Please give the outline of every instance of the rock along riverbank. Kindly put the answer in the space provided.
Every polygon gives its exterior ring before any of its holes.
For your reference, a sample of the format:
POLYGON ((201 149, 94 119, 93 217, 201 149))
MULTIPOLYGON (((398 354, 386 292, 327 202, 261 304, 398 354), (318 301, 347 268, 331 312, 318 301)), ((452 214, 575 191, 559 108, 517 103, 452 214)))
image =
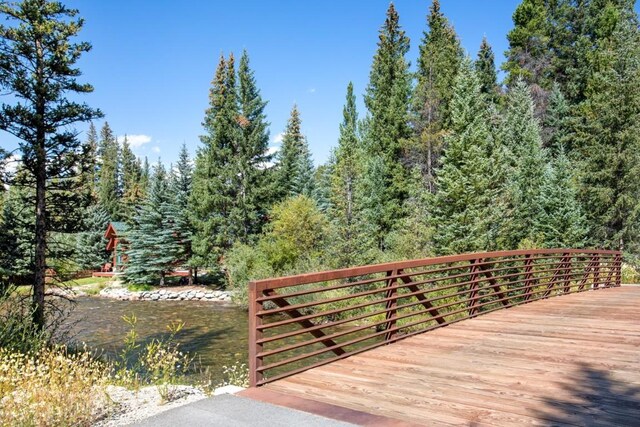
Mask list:
POLYGON ((213 290, 197 288, 181 289, 161 289, 146 291, 131 291, 123 287, 108 287, 100 291, 99 296, 121 300, 162 301, 179 300, 200 301, 223 302, 231 303, 232 296, 231 292, 219 290, 213 290))

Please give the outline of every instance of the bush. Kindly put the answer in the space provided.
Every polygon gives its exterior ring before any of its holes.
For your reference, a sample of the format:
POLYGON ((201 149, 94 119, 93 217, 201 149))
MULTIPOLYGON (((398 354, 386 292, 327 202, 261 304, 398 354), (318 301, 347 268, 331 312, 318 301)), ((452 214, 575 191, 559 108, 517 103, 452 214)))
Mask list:
POLYGON ((625 284, 640 284, 640 269, 635 266, 630 264, 624 263, 621 270, 621 282, 625 284))

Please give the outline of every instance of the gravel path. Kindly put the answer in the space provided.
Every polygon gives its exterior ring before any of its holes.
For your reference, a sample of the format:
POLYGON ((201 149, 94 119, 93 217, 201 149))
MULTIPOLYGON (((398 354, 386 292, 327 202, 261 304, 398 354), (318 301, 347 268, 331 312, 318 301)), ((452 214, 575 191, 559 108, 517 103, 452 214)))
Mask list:
POLYGON ((171 386, 170 397, 170 402, 163 403, 161 396, 156 386, 143 387, 137 391, 115 386, 108 386, 106 390, 109 399, 113 402, 113 406, 108 417, 93 425, 96 427, 108 427, 125 426, 140 421, 168 410, 176 408, 206 398, 205 394, 198 389, 190 386, 171 386))

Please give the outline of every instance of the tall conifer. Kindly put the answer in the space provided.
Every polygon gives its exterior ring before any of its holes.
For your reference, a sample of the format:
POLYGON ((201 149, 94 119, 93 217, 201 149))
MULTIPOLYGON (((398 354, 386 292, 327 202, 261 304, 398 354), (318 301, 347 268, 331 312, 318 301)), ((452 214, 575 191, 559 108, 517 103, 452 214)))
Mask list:
POLYGON ((414 132, 411 149, 413 159, 412 163, 421 169, 425 181, 430 191, 435 192, 435 171, 438 167, 441 154, 444 147, 444 137, 450 126, 451 122, 450 105, 453 94, 453 84, 462 56, 462 50, 457 36, 454 29, 441 11, 439 0, 433 0, 427 17, 428 31, 425 30, 419 50, 417 77, 417 85, 414 92, 412 103, 412 124, 414 132))
POLYGON ((376 177, 382 183, 380 206, 367 205, 368 210, 381 210, 381 215, 369 215, 374 222, 373 228, 379 230, 375 237, 382 249, 384 245, 384 237, 403 215, 402 209, 403 203, 407 196, 406 179, 406 169, 403 164, 403 149, 411 136, 411 130, 409 126, 409 109, 411 90, 411 75, 408 62, 405 57, 409 49, 409 40, 399 23, 399 17, 393 4, 389 5, 385 22, 379 32, 378 48, 374 56, 364 100, 369 113, 366 140, 367 156, 379 158, 383 166, 375 171, 369 168, 365 170, 365 174, 383 172, 382 177, 376 177))
POLYGON ((475 63, 475 69, 481 84, 481 92, 486 95, 489 100, 496 103, 499 93, 499 87, 497 83, 497 76, 495 64, 495 56, 490 44, 488 42, 486 37, 483 37, 475 63))
POLYGON ((437 184, 438 188, 434 198, 430 220, 436 231, 434 238, 435 249, 438 254, 448 254, 491 249, 495 247, 495 237, 493 231, 496 214, 494 208, 500 188, 496 188, 495 148, 487 124, 487 108, 481 93, 481 86, 469 58, 464 58, 456 77, 451 107, 451 132, 446 139, 447 145, 438 174, 437 184))
POLYGON ((119 146, 115 136, 108 123, 109 122, 105 122, 101 130, 98 151, 100 159, 100 165, 98 195, 98 200, 100 204, 107 212, 112 219, 121 219, 119 203, 121 194, 119 180, 119 146))
POLYGON ((277 190, 280 195, 280 199, 284 199, 291 196, 302 195, 312 197, 314 190, 314 170, 311 156, 306 139, 301 130, 301 120, 299 110, 295 104, 291 111, 283 137, 281 148, 278 153, 277 158, 276 180, 277 190))

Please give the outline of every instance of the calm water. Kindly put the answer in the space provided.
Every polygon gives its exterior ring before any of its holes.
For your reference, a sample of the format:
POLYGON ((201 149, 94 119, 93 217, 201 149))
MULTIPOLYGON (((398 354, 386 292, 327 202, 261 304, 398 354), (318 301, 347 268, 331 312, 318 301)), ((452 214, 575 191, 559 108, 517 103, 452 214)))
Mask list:
POLYGON ((123 348, 123 340, 130 328, 122 319, 123 316, 135 315, 137 319, 137 330, 140 341, 148 341, 167 333, 167 324, 176 320, 186 323, 183 329, 177 336, 177 341, 182 344, 182 349, 198 356, 203 366, 211 367, 214 372, 220 372, 223 365, 230 365, 237 361, 247 364, 248 317, 246 312, 235 307, 216 303, 192 301, 121 301, 105 298, 87 298, 78 298, 76 307, 71 316, 70 321, 75 322, 74 331, 74 340, 87 343, 91 348, 102 349, 105 354, 115 354, 123 348))

